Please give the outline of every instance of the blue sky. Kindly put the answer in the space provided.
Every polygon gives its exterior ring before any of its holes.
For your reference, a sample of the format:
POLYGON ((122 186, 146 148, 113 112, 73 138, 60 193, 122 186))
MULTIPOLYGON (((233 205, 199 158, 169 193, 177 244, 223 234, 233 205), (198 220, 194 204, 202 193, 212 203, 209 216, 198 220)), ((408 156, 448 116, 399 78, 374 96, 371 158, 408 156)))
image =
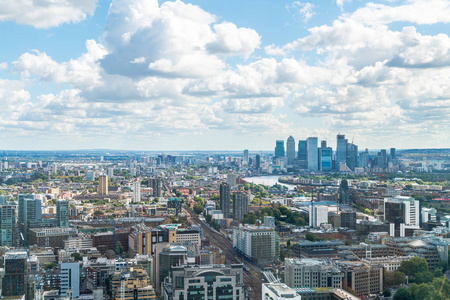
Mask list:
POLYGON ((371 2, 354 0, 298 1, 202 0, 182 1, 131 0, 109 1, 83 0, 29 1, 19 0, 0 3, 0 135, 0 149, 84 149, 101 148, 143 150, 271 150, 276 139, 285 139, 292 134, 297 141, 313 135, 326 140, 335 148, 337 132, 345 134, 362 148, 420 148, 450 147, 450 46, 449 29, 450 1, 439 0, 375 1, 371 2))

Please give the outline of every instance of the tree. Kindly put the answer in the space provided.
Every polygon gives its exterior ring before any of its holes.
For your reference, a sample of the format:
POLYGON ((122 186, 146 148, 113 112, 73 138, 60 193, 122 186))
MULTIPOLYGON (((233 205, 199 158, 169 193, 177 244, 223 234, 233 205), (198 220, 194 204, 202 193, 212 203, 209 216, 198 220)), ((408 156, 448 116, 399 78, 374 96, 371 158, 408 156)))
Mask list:
POLYGON ((202 213, 203 211, 203 206, 197 203, 198 204, 195 204, 193 208, 195 213, 197 214, 197 215, 202 213))
POLYGON ((383 296, 386 297, 390 297, 391 295, 391 291, 389 289, 385 289, 383 292, 383 296))
POLYGON ((125 249, 124 248, 121 242, 119 241, 118 240, 118 244, 119 252, 122 253, 123 253, 125 249))
POLYGON ((401 289, 398 289, 393 298, 393 300, 412 300, 409 293, 407 289, 403 287, 399 288, 401 289))
POLYGON ((412 259, 404 261, 402 261, 398 270, 408 276, 413 276, 418 273, 421 272, 425 272, 429 270, 427 261, 423 258, 417 257, 413 257, 412 259))
POLYGON ((448 268, 448 262, 444 261, 440 261, 437 265, 436 268, 437 268, 441 269, 443 273, 447 272, 448 268))
POLYGON ((82 259, 82 257, 79 253, 75 252, 71 254, 71 258, 72 257, 74 261, 81 261, 82 259))
POLYGON ((59 265, 56 263, 45 263, 44 268, 46 270, 53 269, 51 268, 55 267, 59 265))
POLYGON ((406 282, 406 276, 403 272, 399 271, 396 271, 392 272, 386 271, 384 276, 385 284, 390 287, 393 286, 397 286, 402 284, 406 282))
POLYGON ((99 216, 104 214, 103 211, 99 210, 95 210, 97 211, 94 211, 93 215, 95 216, 99 216))

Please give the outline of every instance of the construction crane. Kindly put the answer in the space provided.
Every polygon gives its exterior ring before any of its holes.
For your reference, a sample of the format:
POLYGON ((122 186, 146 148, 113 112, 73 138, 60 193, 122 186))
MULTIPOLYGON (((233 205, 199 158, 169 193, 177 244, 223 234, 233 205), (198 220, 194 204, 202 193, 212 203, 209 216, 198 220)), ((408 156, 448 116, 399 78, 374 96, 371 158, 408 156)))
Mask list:
POLYGON ((29 248, 20 229, 18 229, 19 234, 21 238, 24 249, 25 248, 28 260, 28 261, 30 264, 31 269, 33 270, 33 274, 36 282, 36 292, 35 299, 38 300, 42 300, 42 292, 40 282, 40 280, 36 272, 36 269, 32 267, 31 258, 29 248))
POLYGON ((113 220, 111 221, 113 232, 115 242, 116 252, 119 258, 120 278, 120 298, 121 300, 125 300, 125 275, 127 267, 127 265, 125 262, 125 269, 122 261, 122 257, 120 253, 120 249, 118 244, 118 240, 115 225, 113 220))

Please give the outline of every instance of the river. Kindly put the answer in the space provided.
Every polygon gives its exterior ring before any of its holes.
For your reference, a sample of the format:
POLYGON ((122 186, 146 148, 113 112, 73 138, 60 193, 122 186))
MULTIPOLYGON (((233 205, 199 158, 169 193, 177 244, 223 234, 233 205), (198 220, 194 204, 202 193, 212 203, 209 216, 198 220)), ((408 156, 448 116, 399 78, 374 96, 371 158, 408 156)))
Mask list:
POLYGON ((287 184, 278 182, 278 178, 282 177, 280 176, 274 175, 276 176, 262 176, 248 177, 242 178, 246 181, 250 183, 268 185, 268 186, 272 186, 276 184, 282 185, 288 187, 289 190, 293 190, 297 186, 292 184, 287 184))

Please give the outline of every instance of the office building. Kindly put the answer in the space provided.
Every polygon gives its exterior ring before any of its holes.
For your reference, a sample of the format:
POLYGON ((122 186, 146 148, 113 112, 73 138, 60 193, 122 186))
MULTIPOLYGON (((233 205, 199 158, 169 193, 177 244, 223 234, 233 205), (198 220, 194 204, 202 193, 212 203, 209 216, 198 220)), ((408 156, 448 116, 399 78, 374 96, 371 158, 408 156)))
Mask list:
POLYGON ((394 148, 390 148, 390 158, 392 162, 396 157, 396 149, 394 148))
POLYGON ((26 252, 7 252, 4 256, 4 274, 2 280, 2 296, 17 296, 24 295, 26 291, 27 281, 27 256, 26 252))
POLYGON ((232 188, 234 188, 236 185, 236 175, 233 173, 228 173, 227 176, 227 184, 232 188))
POLYGON ((312 259, 295 259, 287 258, 285 261, 285 283, 291 287, 323 287, 342 288, 342 284, 344 275, 330 260, 312 259))
POLYGON ((221 211, 222 210, 224 218, 230 218, 231 192, 230 186, 226 183, 221 183, 220 188, 220 200, 219 198, 220 204, 219 202, 221 211))
POLYGON ((319 170, 318 157, 318 138, 316 137, 309 137, 307 140, 307 169, 311 170, 312 171, 317 171, 319 170))
POLYGON ((332 148, 330 147, 326 147, 326 144, 325 147, 323 147, 319 148, 319 166, 320 170, 325 171, 331 171, 332 169, 332 148))
POLYGON ((275 222, 275 218, 270 216, 264 216, 264 227, 273 228, 275 228, 276 227, 275 222))
POLYGON ((261 166, 261 157, 258 153, 255 158, 255 169, 259 170, 261 166))
POLYGON ((347 143, 347 153, 346 162, 347 166, 350 170, 354 171, 357 166, 358 168, 358 146, 352 143, 347 143))
POLYGON ((149 188, 150 186, 153 190, 153 197, 160 197, 161 195, 161 187, 162 181, 161 183, 161 178, 155 177, 157 178, 149 178, 148 182, 149 188))
POLYGON ((345 135, 339 134, 337 136, 336 161, 336 169, 339 170, 339 166, 341 163, 344 164, 346 163, 347 157, 347 140, 345 139, 345 135))
POLYGON ((57 200, 56 203, 56 218, 57 226, 60 227, 69 227, 69 201, 67 200, 57 200))
POLYGON ((18 226, 21 231, 26 241, 28 237, 28 233, 29 223, 32 221, 42 220, 42 207, 41 209, 42 204, 40 199, 35 199, 35 195, 19 194, 18 197, 18 226))
POLYGON ((296 290, 287 286, 286 284, 282 283, 263 283, 262 286, 262 292, 261 299, 266 300, 301 300, 301 295, 298 294, 296 290))
POLYGON ((368 150, 366 147, 365 151, 360 153, 358 161, 359 167, 364 167, 362 168, 368 167, 369 155, 368 150))
POLYGON ((16 212, 15 206, 7 205, 0 205, 0 246, 15 246, 16 242, 16 227, 15 210, 16 212))
POLYGON ((161 283, 163 283, 166 277, 169 276, 172 267, 179 266, 183 265, 187 259, 188 250, 186 247, 178 245, 165 245, 161 244, 162 248, 160 251, 158 246, 156 251, 155 282, 155 287, 158 294, 161 289, 161 283))
POLYGON ((241 221, 243 220, 245 214, 248 213, 249 202, 249 198, 247 194, 244 192, 237 192, 233 193, 233 213, 234 219, 241 221))
POLYGON ((140 203, 141 201, 141 182, 139 180, 134 182, 133 191, 133 202, 136 203, 140 203))
MULTIPOLYGON (((139 254, 144 255, 153 255, 155 252, 156 244, 161 243, 175 242, 176 238, 175 236, 169 241, 169 236, 170 232, 166 229, 154 229, 141 225, 137 225, 130 234, 125 236, 129 240, 127 241, 129 256, 134 257, 139 254)), ((175 231, 172 232, 175 233, 175 231)))
POLYGON ((244 166, 248 166, 249 162, 249 153, 248 149, 245 149, 243 152, 243 164, 244 166))
MULTIPOLYGON (((384 199, 384 220, 394 225, 396 236, 404 236, 404 232, 399 227, 408 226, 419 227, 420 223, 420 205, 419 201, 411 197, 399 196, 392 198, 384 199)), ((391 235, 393 234, 391 231, 391 235)))
POLYGON ((286 143, 287 149, 287 164, 291 166, 294 165, 295 155, 295 140, 292 136, 288 136, 290 137, 287 140, 287 145, 286 143))
POLYGON ((421 210, 421 221, 422 223, 431 222, 437 222, 437 212, 436 208, 426 208, 422 207, 421 210))
POLYGON ((341 213, 340 218, 341 216, 341 227, 347 227, 345 228, 356 230, 356 211, 346 209, 348 210, 342 210, 341 213))
POLYGON ((250 226, 242 226, 233 229, 233 246, 239 251, 248 256, 253 260, 260 265, 264 265, 269 264, 279 259, 279 242, 278 235, 274 228, 250 226))
POLYGON ((383 291, 383 267, 380 265, 372 265, 368 266, 364 264, 359 261, 338 261, 337 264, 340 269, 344 274, 343 289, 350 288, 356 291, 358 297, 367 296, 371 294, 378 294, 383 291))
POLYGON ((297 154, 298 162, 298 166, 302 169, 306 169, 307 167, 307 141, 305 140, 299 140, 298 145, 298 156, 297 154))
POLYGON ((99 178, 99 183, 98 188, 97 190, 98 194, 103 195, 108 195, 108 176, 106 175, 100 175, 99 178))
POLYGON ((386 168, 387 166, 387 154, 385 149, 384 149, 377 153, 377 167, 382 168, 386 168))
POLYGON ((179 266, 173 267, 170 275, 170 279, 166 278, 164 286, 164 298, 168 300, 203 299, 245 299, 243 277, 244 272, 242 264, 226 266, 222 265, 179 266))
POLYGON ((315 205, 311 204, 310 209, 309 226, 315 228, 320 227, 321 224, 328 224, 328 208, 327 206, 315 205))
POLYGON ((276 141, 275 154, 275 158, 285 157, 285 153, 284 142, 283 140, 278 140, 276 141))
POLYGON ((67 296, 68 290, 72 290, 73 299, 80 297, 80 264, 77 262, 64 262, 60 264, 61 274, 61 283, 60 292, 63 297, 67 296))
POLYGON ((29 228, 29 234, 28 243, 31 247, 31 245, 36 245, 41 247, 64 248, 64 241, 69 239, 70 237, 74 237, 78 235, 78 231, 74 228, 62 227, 53 227, 51 228, 29 228))
MULTIPOLYGON (((6 197, 5 195, 0 195, 0 205, 5 205, 6 203, 7 198, 6 197)), ((1 167, 1 162, 0 165, 1 167)))

